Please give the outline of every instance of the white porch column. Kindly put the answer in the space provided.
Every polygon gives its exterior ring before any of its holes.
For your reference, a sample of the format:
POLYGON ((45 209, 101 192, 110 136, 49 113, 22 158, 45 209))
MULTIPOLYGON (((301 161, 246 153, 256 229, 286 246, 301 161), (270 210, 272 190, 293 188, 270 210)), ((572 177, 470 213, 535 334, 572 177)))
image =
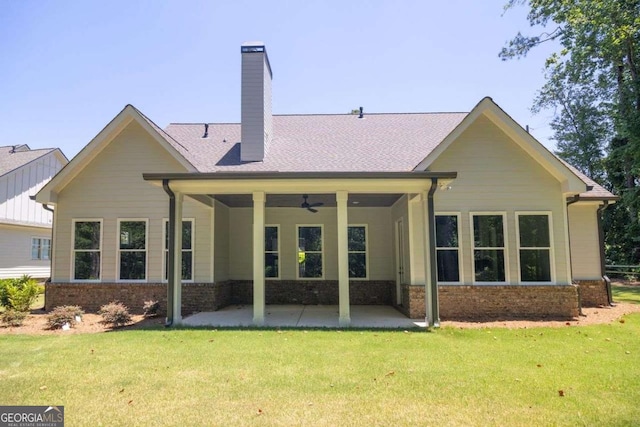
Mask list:
POLYGON ((428 202, 428 191, 423 191, 421 195, 422 199, 423 239, 424 271, 425 295, 425 322, 428 327, 434 326, 433 305, 431 288, 430 284, 431 272, 431 267, 435 268, 436 266, 431 266, 431 257, 430 236, 428 202))
POLYGON ((264 247, 265 207, 265 192, 254 192, 253 195, 253 323, 258 326, 264 325, 265 321, 265 279, 264 256, 264 247))
POLYGON ((348 196, 348 191, 336 191, 337 211, 337 220, 338 264, 339 292, 339 326, 344 327, 351 325, 350 324, 349 278, 348 261, 348 210, 347 206, 348 196))
POLYGON ((175 220, 173 224, 173 244, 172 248, 173 252, 173 262, 172 277, 168 279, 173 281, 173 320, 174 324, 179 324, 182 320, 181 312, 182 280, 182 227, 183 205, 183 194, 175 192, 175 197, 174 216, 175 220))

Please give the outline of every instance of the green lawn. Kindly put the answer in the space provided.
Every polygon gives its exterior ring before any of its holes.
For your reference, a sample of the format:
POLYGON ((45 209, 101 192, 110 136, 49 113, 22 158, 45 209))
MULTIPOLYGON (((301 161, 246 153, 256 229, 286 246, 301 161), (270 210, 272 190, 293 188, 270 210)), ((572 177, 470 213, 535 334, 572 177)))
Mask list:
POLYGON ((582 327, 519 329, 441 329, 434 332, 305 331, 167 330, 136 330, 96 334, 43 336, 7 335, 0 337, 0 405, 64 405, 67 426, 228 425, 463 425, 608 425, 638 425, 640 411, 640 315, 630 315, 621 323, 582 327))
POLYGON ((615 302, 626 302, 640 304, 640 286, 629 286, 612 284, 612 295, 615 302))

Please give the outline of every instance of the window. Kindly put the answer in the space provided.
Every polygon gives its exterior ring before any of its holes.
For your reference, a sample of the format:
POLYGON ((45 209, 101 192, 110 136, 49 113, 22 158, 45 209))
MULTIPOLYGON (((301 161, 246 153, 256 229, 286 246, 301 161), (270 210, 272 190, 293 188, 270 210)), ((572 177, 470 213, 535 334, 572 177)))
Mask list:
POLYGON ((279 278, 279 226, 266 226, 265 229, 265 278, 279 278))
POLYGON ((365 279, 368 277, 367 248, 367 229, 365 225, 361 225, 357 226, 348 226, 348 250, 349 272, 349 278, 355 278, 365 279))
POLYGON ((298 242, 297 258, 298 266, 298 278, 323 278, 323 252, 322 229, 321 225, 315 226, 297 226, 298 242))
MULTIPOLYGON (((189 281, 193 280, 193 250, 194 246, 193 219, 182 219, 182 280, 189 281)), ((168 281, 168 259, 169 237, 169 222, 165 218, 164 223, 164 250, 165 254, 164 269, 164 279, 168 281)))
POLYGON ((520 278, 521 282, 548 282, 552 281, 551 255, 550 220, 551 218, 549 214, 530 214, 517 214, 518 223, 519 247, 520 278))
POLYGON ((51 239, 45 238, 32 238, 31 255, 33 260, 50 260, 51 243, 51 239))
POLYGON ((505 261, 505 235, 504 230, 505 216, 502 214, 473 214, 473 250, 475 282, 506 282, 505 261))
POLYGON ((438 282, 452 282, 450 283, 460 282, 460 267, 459 216, 455 215, 436 215, 435 219, 436 225, 436 248, 437 278, 438 282))
POLYGON ((119 238, 118 247, 118 262, 119 280, 142 281, 146 279, 146 238, 147 220, 118 220, 119 229, 118 234, 119 238))
POLYGON ((73 240, 73 280, 92 281, 99 281, 101 277, 101 229, 102 221, 78 220, 73 220, 74 235, 73 240))

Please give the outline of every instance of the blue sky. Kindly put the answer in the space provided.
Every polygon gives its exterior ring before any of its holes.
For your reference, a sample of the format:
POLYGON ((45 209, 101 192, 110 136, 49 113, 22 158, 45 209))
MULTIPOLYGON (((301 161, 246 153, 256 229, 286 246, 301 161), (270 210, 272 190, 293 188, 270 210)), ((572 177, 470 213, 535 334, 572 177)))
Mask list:
POLYGON ((503 62, 498 57, 499 49, 519 31, 529 32, 525 8, 510 10, 503 17, 503 0, 392 1, 372 0, 332 1, 162 1, 158 0, 54 1, 21 0, 0 2, 0 145, 29 144, 32 148, 59 147, 71 159, 127 104, 132 104, 163 128, 170 122, 239 122, 240 112, 240 46, 243 41, 264 40, 273 70, 273 111, 277 114, 310 113, 346 113, 362 105, 366 112, 468 111, 485 96, 490 96, 521 125, 530 125, 532 134, 551 149, 550 111, 533 116, 529 110, 537 90, 543 85, 543 60, 554 46, 540 48, 522 60, 503 62))

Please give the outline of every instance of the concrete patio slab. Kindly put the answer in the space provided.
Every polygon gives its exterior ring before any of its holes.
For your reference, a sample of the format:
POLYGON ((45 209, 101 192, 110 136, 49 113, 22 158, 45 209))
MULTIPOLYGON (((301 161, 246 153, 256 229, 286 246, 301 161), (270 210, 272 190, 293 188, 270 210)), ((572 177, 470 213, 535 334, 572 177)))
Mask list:
MULTIPOLYGON (((338 328, 339 307, 332 305, 266 305, 265 310, 265 327, 338 328)), ((351 327, 362 328, 406 328, 425 327, 424 319, 409 319, 392 307, 388 306, 351 306, 351 327)), ((214 312, 202 312, 184 318, 182 324, 188 326, 237 327, 248 327, 253 325, 253 307, 249 305, 233 305, 214 312)))

